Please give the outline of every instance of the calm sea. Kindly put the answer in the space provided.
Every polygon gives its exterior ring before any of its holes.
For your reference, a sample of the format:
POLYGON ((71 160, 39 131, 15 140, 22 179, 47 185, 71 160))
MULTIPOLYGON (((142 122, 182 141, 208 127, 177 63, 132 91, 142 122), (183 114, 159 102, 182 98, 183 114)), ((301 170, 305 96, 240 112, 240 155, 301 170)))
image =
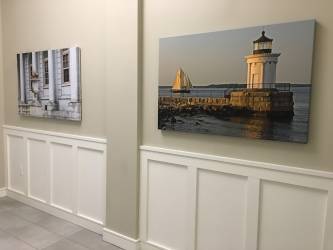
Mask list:
MULTIPOLYGON (((172 124, 171 122, 165 124, 166 129, 169 130, 214 134, 263 139, 287 141, 302 143, 306 143, 308 138, 309 115, 311 87, 300 87, 290 87, 294 94, 294 111, 295 115, 291 121, 275 121, 265 117, 229 117, 222 120, 206 114, 198 114, 191 116, 175 116, 177 122, 172 124)), ((159 91, 160 96, 198 96, 205 97, 209 96, 216 97, 223 97, 231 89, 215 88, 202 88, 194 89, 188 94, 172 94, 170 88, 160 88, 159 91)))

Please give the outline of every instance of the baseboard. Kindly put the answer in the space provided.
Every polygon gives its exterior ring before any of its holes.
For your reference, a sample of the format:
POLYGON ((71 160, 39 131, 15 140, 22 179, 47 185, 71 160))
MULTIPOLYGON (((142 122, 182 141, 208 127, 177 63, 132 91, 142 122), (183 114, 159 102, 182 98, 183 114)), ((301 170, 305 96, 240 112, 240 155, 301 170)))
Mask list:
POLYGON ((7 188, 0 188, 0 198, 7 196, 7 188))
POLYGON ((82 218, 77 215, 69 213, 63 210, 32 198, 26 196, 12 190, 7 190, 6 192, 8 197, 9 197, 30 206, 55 216, 81 226, 91 231, 95 232, 99 234, 102 234, 103 230, 103 225, 96 223, 95 223, 90 220, 82 218))
POLYGON ((140 250, 172 250, 167 248, 166 248, 155 243, 149 242, 141 242, 140 246, 140 250))
POLYGON ((125 250, 139 250, 140 244, 139 240, 135 239, 129 237, 113 231, 109 229, 105 228, 103 230, 103 240, 107 242, 117 246, 125 250))

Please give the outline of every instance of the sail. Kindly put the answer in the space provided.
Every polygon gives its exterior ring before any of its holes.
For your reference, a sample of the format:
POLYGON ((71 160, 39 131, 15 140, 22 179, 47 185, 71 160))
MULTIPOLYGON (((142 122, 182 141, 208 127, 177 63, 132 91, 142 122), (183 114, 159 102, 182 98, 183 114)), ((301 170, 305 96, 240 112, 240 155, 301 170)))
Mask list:
POLYGON ((185 79, 184 84, 185 82, 184 86, 185 88, 190 89, 192 86, 191 82, 189 78, 188 74, 185 74, 185 79))
POLYGON ((192 86, 192 84, 190 80, 188 75, 180 68, 177 71, 176 75, 176 79, 173 82, 172 90, 175 91, 189 91, 189 90, 192 86))
POLYGON ((175 90, 180 90, 182 87, 182 83, 181 85, 182 80, 180 79, 182 79, 182 75, 184 74, 182 70, 183 69, 178 69, 176 75, 176 79, 174 80, 172 89, 175 90))

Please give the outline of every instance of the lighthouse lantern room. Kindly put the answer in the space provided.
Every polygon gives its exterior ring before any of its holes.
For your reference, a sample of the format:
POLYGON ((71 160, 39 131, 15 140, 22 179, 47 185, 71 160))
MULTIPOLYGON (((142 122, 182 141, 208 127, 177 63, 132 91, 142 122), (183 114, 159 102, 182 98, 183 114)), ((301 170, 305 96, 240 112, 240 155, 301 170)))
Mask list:
POLYGON ((248 65, 247 84, 247 89, 256 89, 271 88, 276 82, 276 66, 278 62, 279 53, 272 53, 272 45, 273 39, 269 38, 265 35, 265 31, 262 31, 262 36, 258 39, 253 42, 253 53, 245 57, 246 61, 248 65))
POLYGON ((265 31, 262 31, 262 36, 258 39, 253 42, 253 54, 271 53, 272 51, 272 45, 273 39, 271 39, 265 36, 265 31))

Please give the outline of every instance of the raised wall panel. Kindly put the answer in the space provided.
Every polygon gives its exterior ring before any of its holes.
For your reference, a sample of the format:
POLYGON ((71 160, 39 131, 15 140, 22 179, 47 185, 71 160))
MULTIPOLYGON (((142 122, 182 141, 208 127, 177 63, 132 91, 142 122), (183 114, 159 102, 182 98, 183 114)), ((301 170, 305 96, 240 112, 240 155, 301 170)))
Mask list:
POLYGON ((106 140, 101 138, 96 138, 24 128, 8 126, 4 126, 5 142, 5 151, 7 170, 8 195, 13 198, 65 219, 71 221, 98 233, 102 233, 102 227, 105 223, 106 177, 106 140))
POLYGON ((73 151, 71 145, 67 145, 55 143, 52 143, 51 149, 52 161, 51 172, 52 170, 52 181, 51 179, 52 186, 51 190, 52 204, 57 206, 66 210, 72 211, 73 207, 74 191, 73 181, 75 173, 75 168, 73 160, 73 151))
POLYGON ((94 220, 102 222, 104 220, 103 215, 104 215, 105 186, 104 180, 105 176, 105 169, 104 156, 102 151, 92 149, 82 148, 78 148, 78 167, 79 165, 78 174, 78 213, 83 216, 88 217, 94 220))
POLYGON ((299 250, 307 250, 322 249, 324 234, 327 200, 328 192, 297 186, 267 181, 263 181, 261 189, 261 210, 260 217, 259 250, 282 250, 286 249, 299 250))
POLYGON ((315 250, 333 250, 332 232, 333 226, 333 173, 320 171, 310 170, 259 162, 251 162, 243 160, 147 146, 141 146, 140 239, 144 249, 183 250, 315 250))
POLYGON ((168 164, 152 161, 150 161, 148 168, 148 211, 149 215, 147 223, 147 230, 148 240, 157 244, 171 249, 180 250, 186 249, 187 240, 188 206, 188 189, 187 168, 184 166, 168 164))
POLYGON ((29 188, 30 193, 29 195, 34 198, 38 199, 45 202, 49 200, 50 178, 50 170, 49 149, 46 141, 36 140, 32 139, 28 139, 29 152, 29 178, 30 176, 29 183, 30 187, 29 188))
POLYGON ((7 139, 8 147, 8 158, 9 167, 8 171, 9 177, 8 175, 9 181, 9 188, 22 193, 26 193, 26 174, 27 176, 26 169, 26 154, 24 138, 23 137, 8 135, 7 139))
POLYGON ((240 250, 244 249, 245 234, 246 198, 245 200, 247 178, 234 175, 226 174, 213 171, 199 170, 198 175, 198 182, 197 221, 197 250, 219 250, 223 249, 234 250, 240 250))

